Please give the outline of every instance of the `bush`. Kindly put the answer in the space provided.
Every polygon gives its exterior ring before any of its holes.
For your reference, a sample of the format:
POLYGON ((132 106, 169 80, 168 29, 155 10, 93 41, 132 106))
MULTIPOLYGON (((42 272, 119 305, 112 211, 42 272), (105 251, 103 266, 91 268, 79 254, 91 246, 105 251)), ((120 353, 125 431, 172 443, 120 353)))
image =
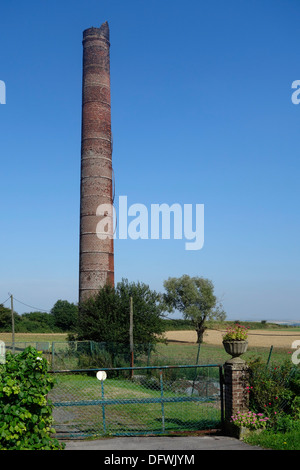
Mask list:
POLYGON ((283 412, 295 418, 299 417, 299 399, 298 395, 300 383, 299 373, 290 361, 288 361, 276 367, 272 366, 269 367, 259 359, 255 359, 250 365, 250 374, 249 401, 250 409, 256 412, 262 412, 270 418, 270 424, 275 425, 283 412))
POLYGON ((129 357, 127 361, 122 355, 113 357, 109 351, 104 351, 102 352, 96 352, 93 354, 81 354, 78 362, 78 366, 83 369, 95 369, 108 368, 129 367, 129 357))
POLYGON ((281 450, 300 450, 300 399, 299 395, 300 385, 300 371, 289 360, 279 366, 268 366, 260 359, 255 359, 249 364, 250 368, 250 383, 248 389, 250 395, 249 406, 252 411, 261 412, 270 418, 266 423, 266 429, 262 431, 259 435, 251 435, 244 439, 251 445, 257 445, 265 448, 281 450))
POLYGON ((51 404, 47 402, 47 394, 53 387, 54 381, 48 373, 48 368, 47 361, 39 356, 38 352, 32 347, 28 347, 22 353, 14 355, 9 352, 6 355, 6 363, 0 366, 0 450, 58 450, 63 448, 57 440, 51 437, 51 433, 55 432, 52 426, 53 421, 52 416, 52 408, 51 404))
POLYGON ((42 332, 47 333, 52 332, 56 329, 57 330, 59 329, 55 328, 52 316, 49 314, 44 312, 40 312, 36 311, 36 312, 25 313, 21 315, 19 320, 16 325, 16 332, 42 332))
POLYGON ((273 430, 279 433, 285 433, 294 431, 298 429, 299 429, 299 424, 294 418, 289 415, 284 414, 279 416, 276 422, 273 430))

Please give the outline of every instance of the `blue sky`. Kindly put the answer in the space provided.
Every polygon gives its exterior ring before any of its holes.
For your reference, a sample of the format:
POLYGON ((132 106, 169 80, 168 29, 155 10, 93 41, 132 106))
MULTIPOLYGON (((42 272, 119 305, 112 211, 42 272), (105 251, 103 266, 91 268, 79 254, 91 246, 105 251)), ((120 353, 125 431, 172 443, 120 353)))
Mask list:
MULTIPOLYGON (((0 79, 6 83, 6 105, 0 105, 0 153, 1 159, 0 302, 6 300, 9 292, 26 304, 47 310, 59 299, 78 301, 80 151, 82 54, 82 30, 109 21, 111 37, 111 69, 112 127, 114 140, 113 163, 116 181, 116 198, 126 194, 129 203, 205 204, 205 243, 200 251, 185 251, 183 240, 115 240, 115 280, 142 281, 163 292, 163 281, 169 277, 186 274, 211 278, 229 319, 275 320, 300 320, 299 303, 299 152, 300 106, 291 103, 292 81, 300 79, 299 26, 300 3, 296 0, 213 1, 191 0, 100 0, 24 1, 12 0, 1 5, 0 28, 0 79)), ((20 313, 32 310, 15 301, 15 310, 20 313)))

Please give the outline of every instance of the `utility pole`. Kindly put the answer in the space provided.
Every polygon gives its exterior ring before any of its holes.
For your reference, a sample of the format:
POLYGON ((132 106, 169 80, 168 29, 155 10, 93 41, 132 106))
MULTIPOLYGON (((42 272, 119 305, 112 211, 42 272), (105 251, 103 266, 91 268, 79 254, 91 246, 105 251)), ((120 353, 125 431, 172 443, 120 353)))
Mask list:
MULTIPOLYGON (((129 330, 130 342, 130 347, 131 365, 129 366, 133 367, 134 365, 134 352, 133 333, 133 299, 134 298, 130 297, 130 326, 129 330)), ((133 370, 131 370, 131 379, 133 376, 133 370)))
POLYGON ((14 317, 13 300, 13 295, 11 294, 9 294, 11 299, 11 312, 12 330, 12 351, 14 354, 15 350, 15 334, 14 317))

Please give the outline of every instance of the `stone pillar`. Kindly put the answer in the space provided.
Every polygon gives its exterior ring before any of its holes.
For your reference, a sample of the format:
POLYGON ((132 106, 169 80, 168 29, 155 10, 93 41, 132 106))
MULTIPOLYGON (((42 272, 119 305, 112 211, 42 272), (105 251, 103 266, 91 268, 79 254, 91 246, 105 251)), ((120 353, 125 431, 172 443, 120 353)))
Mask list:
POLYGON ((101 287, 109 283, 114 284, 114 249, 112 233, 110 237, 99 238, 99 223, 102 215, 106 218, 109 212, 100 213, 96 211, 100 205, 106 205, 112 207, 113 198, 111 114, 110 81, 110 49, 108 24, 104 23, 100 28, 89 28, 83 32, 83 70, 82 93, 82 128, 81 151, 81 187, 80 210, 80 251, 79 284, 79 302, 83 301, 97 293, 101 287))
POLYGON ((242 359, 237 357, 228 360, 224 365, 224 374, 225 418, 225 433, 231 435, 238 435, 235 426, 230 423, 231 416, 238 412, 247 412, 249 409, 249 396, 247 387, 248 385, 248 377, 249 371, 246 362, 242 359))

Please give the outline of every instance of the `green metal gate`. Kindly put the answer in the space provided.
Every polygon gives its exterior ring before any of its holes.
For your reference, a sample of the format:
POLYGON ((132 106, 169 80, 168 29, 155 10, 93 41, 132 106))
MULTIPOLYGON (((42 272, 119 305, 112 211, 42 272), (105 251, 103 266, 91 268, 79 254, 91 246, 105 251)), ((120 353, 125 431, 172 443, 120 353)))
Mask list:
POLYGON ((148 367, 102 368, 106 380, 97 380, 98 369, 89 370, 55 371, 56 384, 48 397, 53 405, 54 427, 58 437, 75 438, 73 437, 167 434, 188 431, 196 431, 212 428, 220 428, 223 419, 222 366, 216 364, 203 365, 157 366, 148 367))

